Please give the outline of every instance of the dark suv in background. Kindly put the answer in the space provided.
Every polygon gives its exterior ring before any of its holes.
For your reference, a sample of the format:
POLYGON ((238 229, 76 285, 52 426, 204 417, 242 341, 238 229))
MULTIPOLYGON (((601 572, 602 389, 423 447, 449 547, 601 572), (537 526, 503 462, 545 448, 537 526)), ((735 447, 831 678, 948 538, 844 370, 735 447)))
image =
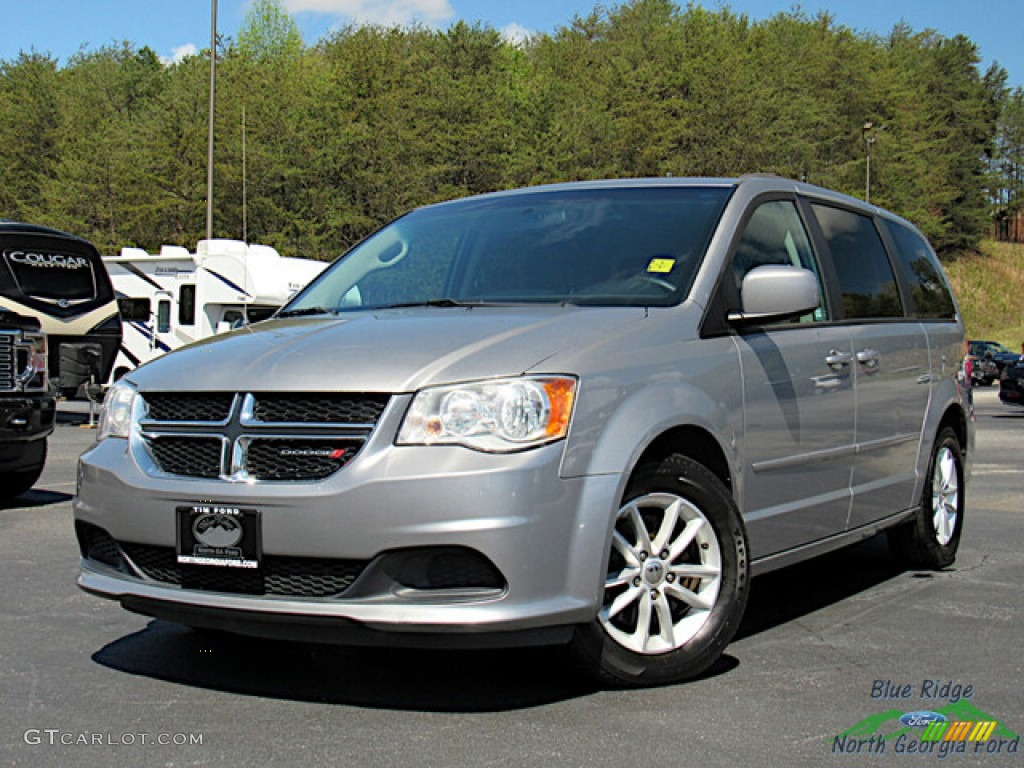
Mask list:
POLYGON ((40 333, 40 321, 0 309, 0 502, 18 496, 31 488, 43 470, 47 451, 46 437, 53 431, 55 420, 55 402, 47 376, 47 344, 45 335, 40 333))
POLYGON ((989 340, 969 340, 968 345, 968 354, 972 361, 972 383, 988 386, 999 379, 1005 367, 1009 364, 1018 361, 1021 355, 1010 350, 1000 343, 989 340))
POLYGON ((1021 356, 1016 362, 1008 363, 1005 367, 1000 379, 1000 385, 999 398, 1004 404, 1024 407, 1024 356, 1021 356))

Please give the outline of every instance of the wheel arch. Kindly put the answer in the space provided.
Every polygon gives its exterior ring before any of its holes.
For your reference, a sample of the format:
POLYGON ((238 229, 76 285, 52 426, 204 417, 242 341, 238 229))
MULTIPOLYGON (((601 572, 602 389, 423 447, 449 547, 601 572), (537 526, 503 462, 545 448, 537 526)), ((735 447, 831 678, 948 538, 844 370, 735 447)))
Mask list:
POLYGON ((656 436, 648 445, 630 471, 631 475, 639 466, 677 454, 685 456, 704 466, 716 476, 731 493, 733 489, 733 474, 726 454, 716 438, 706 429, 693 425, 680 425, 669 429, 656 436))
POLYGON ((969 449, 968 442, 968 433, 967 418, 962 409, 955 404, 951 404, 945 411, 940 420, 936 434, 940 433, 947 427, 954 431, 961 446, 961 450, 965 457, 969 449))
POLYGON ((591 407, 581 421, 601 425, 600 430, 590 429, 575 442, 572 436, 562 469, 564 477, 615 474, 620 476, 620 496, 629 479, 639 466, 677 453, 700 463, 716 475, 731 493, 736 488, 735 444, 742 427, 742 394, 738 385, 717 393, 715 398, 702 389, 673 382, 643 386, 616 404, 609 418, 605 400, 601 412, 591 407))

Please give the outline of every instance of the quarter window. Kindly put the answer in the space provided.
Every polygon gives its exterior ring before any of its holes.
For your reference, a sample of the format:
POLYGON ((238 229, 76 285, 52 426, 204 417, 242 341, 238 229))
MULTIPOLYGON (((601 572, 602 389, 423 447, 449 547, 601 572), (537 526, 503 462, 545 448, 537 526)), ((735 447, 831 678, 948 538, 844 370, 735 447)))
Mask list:
POLYGON ((813 209, 826 239, 837 274, 845 315, 849 319, 862 319, 903 317, 904 313, 894 273, 880 237, 870 217, 833 207, 815 204, 813 209))
POLYGON ((885 220, 884 224, 896 246, 894 255, 904 280, 911 288, 915 316, 930 319, 949 319, 955 317, 955 304, 943 277, 940 265, 931 248, 922 237, 910 229, 894 221, 885 220))

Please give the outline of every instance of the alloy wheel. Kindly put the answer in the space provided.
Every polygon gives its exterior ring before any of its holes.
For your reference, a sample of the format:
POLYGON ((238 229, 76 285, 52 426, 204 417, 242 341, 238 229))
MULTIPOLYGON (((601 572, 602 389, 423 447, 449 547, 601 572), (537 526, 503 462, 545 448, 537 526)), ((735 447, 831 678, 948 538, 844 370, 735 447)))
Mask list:
POLYGON ((621 646, 639 654, 661 654, 680 648, 696 635, 708 620, 718 598, 722 580, 721 548, 713 527, 699 508, 685 498, 670 493, 651 493, 627 502, 618 512, 604 591, 604 603, 597 617, 606 633, 621 646))

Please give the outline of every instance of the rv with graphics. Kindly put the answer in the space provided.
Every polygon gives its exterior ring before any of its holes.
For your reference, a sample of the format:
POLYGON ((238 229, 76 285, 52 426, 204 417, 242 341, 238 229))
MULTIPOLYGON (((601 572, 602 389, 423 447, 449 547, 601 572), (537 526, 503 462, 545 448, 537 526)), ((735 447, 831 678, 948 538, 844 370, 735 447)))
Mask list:
POLYGON ((164 245, 158 254, 150 254, 140 248, 123 248, 120 255, 103 258, 113 283, 124 324, 124 336, 110 380, 116 380, 132 369, 166 352, 244 324, 266 319, 324 269, 326 263, 307 259, 282 257, 274 248, 231 240, 200 240, 195 254, 180 246, 164 245))
POLYGON ((113 289, 100 255, 91 243, 81 238, 46 227, 0 220, 0 310, 36 319, 49 344, 48 376, 60 394, 73 397, 90 384, 97 385, 109 377, 121 340, 122 329, 113 289))

